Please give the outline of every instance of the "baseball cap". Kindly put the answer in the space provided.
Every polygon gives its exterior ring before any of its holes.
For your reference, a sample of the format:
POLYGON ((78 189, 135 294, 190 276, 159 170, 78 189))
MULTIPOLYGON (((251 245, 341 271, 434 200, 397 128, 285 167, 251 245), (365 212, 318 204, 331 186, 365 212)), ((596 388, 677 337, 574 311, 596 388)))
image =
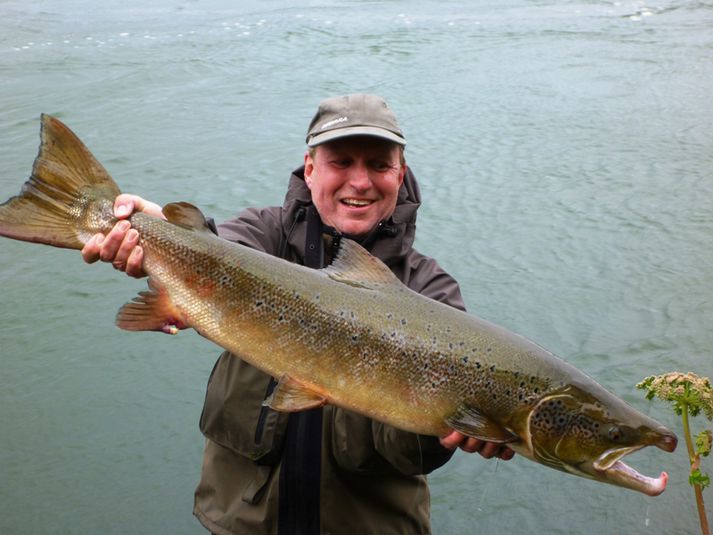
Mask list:
POLYGON ((318 109, 309 126, 306 141, 310 148, 340 138, 358 135, 364 135, 378 137, 405 146, 406 142, 397 122, 396 117, 383 98, 375 95, 357 93, 349 95, 328 98, 320 102, 318 109))

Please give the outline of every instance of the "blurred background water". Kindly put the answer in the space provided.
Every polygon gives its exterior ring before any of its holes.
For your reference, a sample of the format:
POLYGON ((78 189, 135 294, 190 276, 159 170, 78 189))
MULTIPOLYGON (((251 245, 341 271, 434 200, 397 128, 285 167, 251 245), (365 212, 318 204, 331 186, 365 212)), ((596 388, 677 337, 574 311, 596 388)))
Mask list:
MULTIPOLYGON (((40 112, 55 114, 75 130, 124 189, 161 203, 189 199, 220 221, 247 206, 281 203, 290 170, 302 162, 305 129, 321 97, 360 91, 382 94, 396 111, 408 139, 407 158, 420 181, 425 201, 419 215, 418 249, 437 258, 460 282, 470 311, 540 342, 637 407, 680 432, 680 424, 664 405, 647 403, 633 385, 645 376, 677 369, 712 376, 713 188, 713 2, 676 0, 616 1, 519 0, 458 2, 327 0, 96 2, 69 0, 19 2, 0 0, 0 199, 17 194, 37 151, 40 112)), ((85 266, 77 253, 3 240, 0 251, 0 533, 202 534, 191 514, 193 490, 199 474, 203 440, 197 427, 205 384, 219 349, 190 331, 175 337, 118 331, 113 325, 116 310, 146 284, 120 276, 108 266, 85 266)), ((564 475, 521 459, 504 464, 462 454, 431 476, 434 533, 661 534, 697 532, 684 446, 672 455, 648 448, 629 457, 644 474, 671 473, 669 488, 658 499, 564 475)))

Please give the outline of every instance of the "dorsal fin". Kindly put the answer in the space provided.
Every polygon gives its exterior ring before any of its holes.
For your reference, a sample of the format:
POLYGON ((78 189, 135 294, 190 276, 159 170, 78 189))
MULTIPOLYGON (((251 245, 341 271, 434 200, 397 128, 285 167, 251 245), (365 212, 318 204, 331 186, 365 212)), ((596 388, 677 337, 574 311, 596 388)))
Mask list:
POLYGON ((175 202, 167 204, 163 207, 162 211, 168 221, 172 223, 187 229, 204 232, 212 232, 202 212, 195 206, 186 202, 175 202))
POLYGON ((342 238, 336 257, 330 266, 323 270, 333 280, 356 286, 367 287, 375 283, 388 284, 402 284, 389 268, 380 260, 371 254, 360 245, 352 240, 342 238))

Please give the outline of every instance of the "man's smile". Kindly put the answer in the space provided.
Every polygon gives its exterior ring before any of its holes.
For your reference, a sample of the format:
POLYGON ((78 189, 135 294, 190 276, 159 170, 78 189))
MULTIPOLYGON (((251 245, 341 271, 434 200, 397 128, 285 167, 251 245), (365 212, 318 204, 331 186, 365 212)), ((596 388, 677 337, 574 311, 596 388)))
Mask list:
POLYGON ((367 199, 346 198, 341 200, 341 203, 353 207, 365 207, 370 205, 375 201, 367 199))

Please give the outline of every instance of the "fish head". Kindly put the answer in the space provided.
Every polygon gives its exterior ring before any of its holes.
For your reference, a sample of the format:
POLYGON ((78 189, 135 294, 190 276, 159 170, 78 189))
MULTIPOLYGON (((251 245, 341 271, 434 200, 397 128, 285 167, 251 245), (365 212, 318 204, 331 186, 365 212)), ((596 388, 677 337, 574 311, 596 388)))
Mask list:
POLYGON ((637 411, 618 398, 603 390, 595 393, 570 385, 563 389, 545 396, 533 407, 528 416, 527 434, 532 457, 537 461, 555 468, 584 477, 639 491, 652 496, 661 494, 665 488, 668 477, 664 471, 658 478, 648 477, 636 471, 621 460, 624 456, 647 446, 654 446, 671 453, 677 445, 677 436, 661 424, 637 411))

